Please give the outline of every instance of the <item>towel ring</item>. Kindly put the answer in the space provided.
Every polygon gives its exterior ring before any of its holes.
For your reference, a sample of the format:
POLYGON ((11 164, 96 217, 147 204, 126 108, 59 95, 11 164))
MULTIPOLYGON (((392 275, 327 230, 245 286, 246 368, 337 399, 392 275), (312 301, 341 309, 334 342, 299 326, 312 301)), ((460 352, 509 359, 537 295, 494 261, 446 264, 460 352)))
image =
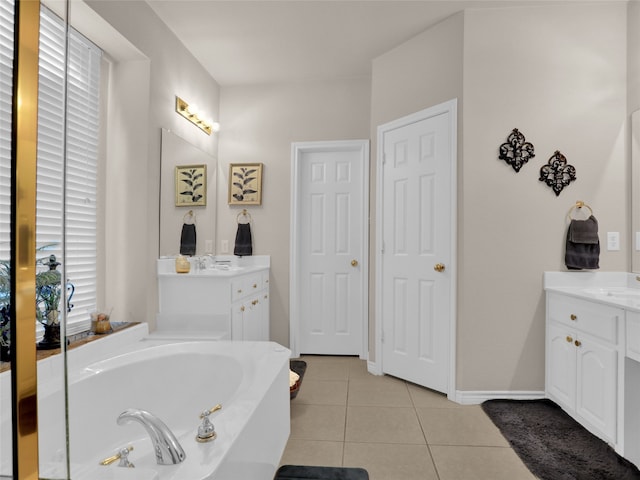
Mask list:
POLYGON ((246 209, 244 209, 240 212, 239 212, 236 218, 237 223, 240 224, 240 219, 241 217, 245 217, 247 220, 246 224, 247 223, 250 223, 252 219, 250 214, 249 213, 246 209))
POLYGON ((195 225, 196 221, 196 215, 197 214, 193 213, 193 210, 189 210, 188 212, 184 214, 182 218, 182 222, 185 223, 189 222, 189 221, 195 225))
POLYGON ((593 211, 591 207, 582 201, 577 201, 570 209, 567 215, 567 217, 570 221, 572 219, 571 214, 572 214, 574 210, 579 210, 584 207, 586 207, 589 211, 591 216, 592 214, 593 216, 593 211))

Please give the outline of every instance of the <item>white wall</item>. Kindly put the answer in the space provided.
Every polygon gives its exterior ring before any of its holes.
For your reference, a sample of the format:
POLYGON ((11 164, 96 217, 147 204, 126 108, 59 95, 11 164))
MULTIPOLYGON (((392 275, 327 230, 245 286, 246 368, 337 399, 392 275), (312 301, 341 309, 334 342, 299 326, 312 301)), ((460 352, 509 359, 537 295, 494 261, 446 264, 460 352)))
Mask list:
MULTIPOLYGON (((157 304, 156 260, 159 254, 160 222, 159 204, 161 128, 167 128, 209 155, 215 156, 217 152, 217 135, 208 136, 175 112, 175 95, 198 105, 214 119, 218 118, 219 98, 219 86, 159 19, 146 3, 141 1, 105 1, 88 0, 87 4, 128 42, 131 47, 140 51, 147 61, 116 61, 114 68, 116 76, 111 87, 111 107, 110 130, 107 147, 107 178, 106 193, 107 201, 105 242, 109 250, 105 259, 106 285, 105 308, 113 308, 114 319, 118 321, 147 321, 154 327, 157 304)), ((198 226, 213 238, 215 226, 215 205, 208 205, 198 217, 198 226)), ((163 225, 163 229, 181 229, 180 224, 173 226, 163 225)))
POLYGON ((457 390, 542 390, 544 386, 544 298, 541 276, 545 270, 562 270, 567 213, 576 200, 586 200, 599 220, 601 243, 609 230, 621 232, 621 252, 601 252, 601 270, 626 270, 629 265, 626 137, 626 4, 574 6, 469 10, 448 20, 374 61, 372 108, 372 130, 379 124, 458 95, 462 100, 459 115, 462 124, 459 133, 458 251, 457 390), (577 169, 577 180, 557 196, 538 179, 539 169, 559 149, 577 169), (513 128, 519 128, 536 147, 536 157, 518 173, 498 158, 498 148, 513 128), (428 68, 419 68, 423 58, 433 59, 428 68), (430 34, 450 41, 428 42, 430 34))
POLYGON ((465 20, 464 96, 465 100, 462 183, 459 202, 465 221, 459 245, 458 389, 465 390, 542 390, 544 385, 544 296, 541 283, 544 270, 565 270, 563 259, 568 210, 580 199, 590 204, 599 223, 601 244, 600 270, 627 270, 629 265, 628 222, 628 163, 626 155, 626 4, 521 8, 466 11, 465 20), (497 157, 497 149, 513 128, 519 128, 535 146, 537 156, 517 174, 497 157), (560 150, 577 170, 577 180, 556 196, 539 178, 539 170, 556 151, 560 150), (606 252, 607 231, 621 232, 621 251, 606 252))
POLYGON ((285 345, 289 345, 289 267, 291 143, 306 141, 367 139, 369 135, 370 78, 354 78, 327 82, 315 82, 222 88, 220 110, 222 128, 220 133, 218 183, 218 217, 217 252, 221 254, 221 241, 227 240, 232 254, 237 227, 236 218, 242 207, 228 205, 228 164, 233 163, 264 163, 262 206, 246 206, 252 217, 253 253, 271 255, 270 307, 271 315, 271 339, 285 345))

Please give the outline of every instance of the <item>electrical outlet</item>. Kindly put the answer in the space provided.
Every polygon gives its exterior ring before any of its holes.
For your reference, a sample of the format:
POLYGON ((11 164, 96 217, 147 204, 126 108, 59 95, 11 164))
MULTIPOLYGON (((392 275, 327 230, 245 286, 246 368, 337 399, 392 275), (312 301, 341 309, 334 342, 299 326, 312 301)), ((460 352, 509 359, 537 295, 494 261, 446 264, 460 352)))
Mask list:
POLYGON ((620 243, 619 232, 607 232, 607 249, 610 251, 619 251, 620 249, 620 243))
POLYGON ((222 240, 221 243, 221 253, 225 254, 229 253, 229 241, 227 240, 222 240))

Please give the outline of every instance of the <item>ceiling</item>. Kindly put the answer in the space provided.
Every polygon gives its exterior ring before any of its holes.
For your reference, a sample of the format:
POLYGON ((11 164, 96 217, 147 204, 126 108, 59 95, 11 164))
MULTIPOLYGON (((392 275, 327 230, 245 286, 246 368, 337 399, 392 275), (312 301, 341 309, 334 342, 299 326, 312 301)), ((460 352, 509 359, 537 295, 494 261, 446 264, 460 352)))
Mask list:
POLYGON ((489 8, 575 2, 571 0, 557 1, 535 0, 470 0, 466 1, 452 0, 375 0, 371 1, 335 0, 244 1, 240 0, 145 0, 221 86, 326 80, 370 75, 372 59, 388 51, 447 17, 466 8, 489 8))

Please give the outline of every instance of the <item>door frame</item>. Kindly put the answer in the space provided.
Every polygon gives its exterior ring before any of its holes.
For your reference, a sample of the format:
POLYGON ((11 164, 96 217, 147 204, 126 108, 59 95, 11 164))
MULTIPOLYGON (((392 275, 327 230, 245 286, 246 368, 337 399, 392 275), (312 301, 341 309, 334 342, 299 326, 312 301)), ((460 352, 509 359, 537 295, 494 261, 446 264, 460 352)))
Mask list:
POLYGON ((362 196, 362 208, 359 214, 366 220, 362 222, 362 261, 360 261, 362 286, 362 336, 359 356, 363 359, 368 359, 369 313, 369 267, 369 178, 370 164, 369 140, 344 140, 335 141, 293 142, 291 149, 291 205, 290 228, 290 311, 289 315, 290 337, 289 348, 294 358, 299 356, 299 340, 300 330, 299 322, 301 305, 299 299, 300 234, 299 229, 302 224, 299 220, 300 212, 300 200, 302 193, 300 187, 300 178, 301 172, 300 163, 305 153, 341 150, 346 151, 359 151, 362 164, 362 176, 361 180, 362 196))
POLYGON ((457 282, 457 99, 453 99, 378 126, 377 131, 376 190, 376 212, 375 293, 375 361, 369 361, 368 369, 372 374, 384 375, 383 365, 384 361, 382 343, 383 328, 382 309, 382 278, 383 226, 382 205, 384 189, 384 171, 383 167, 384 159, 384 134, 389 131, 406 126, 445 113, 449 113, 450 143, 450 150, 451 154, 450 171, 451 239, 452 239, 450 267, 446 269, 450 272, 450 285, 451 297, 450 301, 449 356, 449 370, 447 395, 450 400, 456 400, 456 358, 457 292, 456 288, 457 282))

